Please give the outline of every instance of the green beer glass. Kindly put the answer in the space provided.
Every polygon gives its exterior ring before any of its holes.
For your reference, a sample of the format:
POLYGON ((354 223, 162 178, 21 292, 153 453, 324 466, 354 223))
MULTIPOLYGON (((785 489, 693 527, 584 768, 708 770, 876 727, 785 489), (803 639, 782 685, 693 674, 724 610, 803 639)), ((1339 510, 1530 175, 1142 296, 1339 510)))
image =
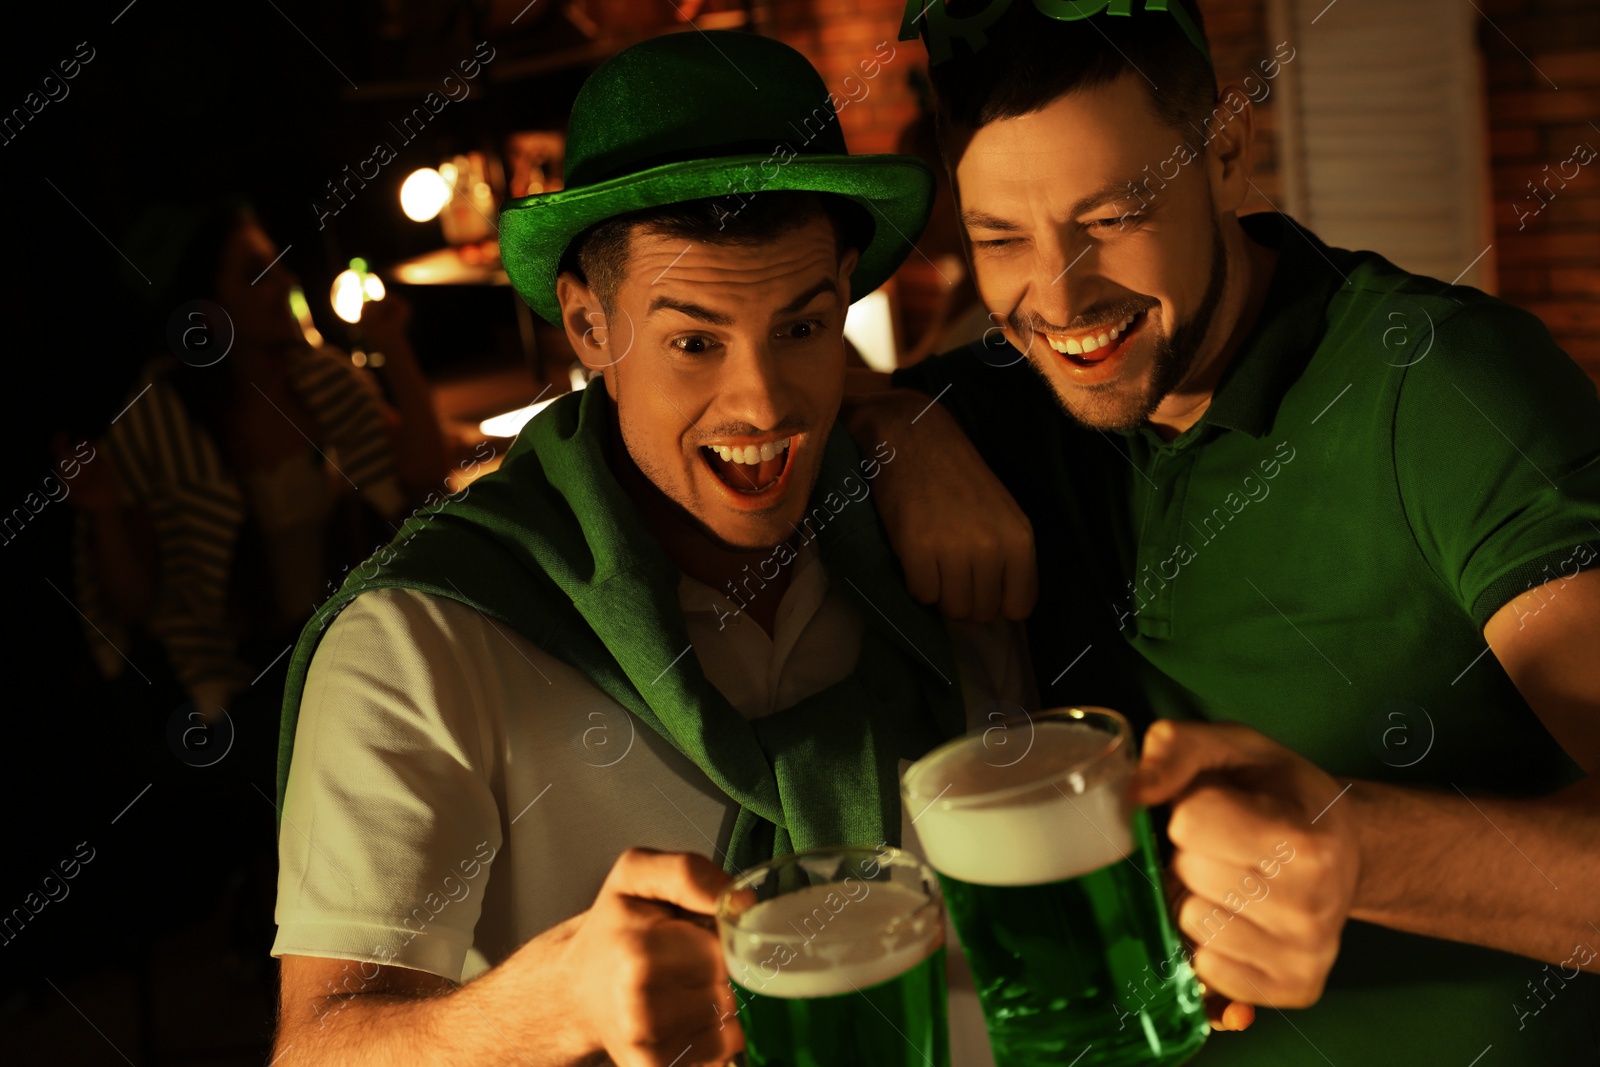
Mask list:
POLYGON ((1104 708, 1065 708, 1009 718, 983 732, 944 744, 908 768, 901 789, 923 850, 943 884, 949 914, 974 976, 997 1067, 1060 1067, 1092 1047, 1087 1063, 1099 1065, 1170 1065, 1195 1056, 1210 1032, 1199 988, 1167 910, 1147 815, 1130 804, 1129 785, 1133 762, 1131 731, 1124 717, 1104 708))
POLYGON ((750 1067, 950 1067, 946 1000, 943 899, 938 877, 913 855, 888 846, 877 848, 837 848, 796 853, 746 870, 720 895, 715 912, 719 937, 738 1007, 750 1067))

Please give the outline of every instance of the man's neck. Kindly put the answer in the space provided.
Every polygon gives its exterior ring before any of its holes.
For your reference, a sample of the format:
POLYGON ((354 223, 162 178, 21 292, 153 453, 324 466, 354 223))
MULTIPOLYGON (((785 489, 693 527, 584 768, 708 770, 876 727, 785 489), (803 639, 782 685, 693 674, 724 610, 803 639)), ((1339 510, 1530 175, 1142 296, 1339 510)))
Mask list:
POLYGON ((1198 422, 1208 409, 1219 381, 1260 317, 1277 260, 1278 250, 1256 243, 1235 218, 1224 227, 1224 246, 1228 261, 1228 276, 1213 326, 1209 340, 1183 382, 1165 398, 1148 420, 1165 441, 1174 439, 1198 422))
MULTIPOLYGON (((773 557, 774 548, 735 550, 722 545, 712 539, 640 471, 626 448, 614 418, 607 454, 608 465, 627 495, 639 509, 647 527, 679 570, 724 595, 750 569, 773 557)), ((790 581, 792 567, 779 567, 776 578, 761 577, 763 584, 758 594, 750 597, 741 610, 771 635, 774 628, 778 605, 790 581)))

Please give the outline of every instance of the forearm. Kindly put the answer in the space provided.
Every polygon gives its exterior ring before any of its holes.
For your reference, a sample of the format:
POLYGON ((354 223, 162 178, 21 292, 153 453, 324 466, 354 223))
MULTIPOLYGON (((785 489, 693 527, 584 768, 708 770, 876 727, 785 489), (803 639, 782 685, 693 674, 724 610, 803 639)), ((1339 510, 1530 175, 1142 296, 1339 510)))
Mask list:
POLYGON ((874 480, 873 500, 903 570, 909 592, 922 603, 935 604, 949 618, 986 622, 999 615, 1018 620, 1030 616, 1037 597, 1037 569, 1032 525, 1004 484, 995 476, 955 418, 933 395, 895 388, 864 392, 853 389, 841 408, 840 421, 861 448, 882 460, 867 476, 874 480))
POLYGON ((454 991, 420 999, 388 994, 358 994, 330 1000, 318 1025, 279 1045, 280 1066, 315 1065, 350 1067, 426 1067, 465 1063, 527 1067, 574 1067, 597 1062, 595 1054, 584 1051, 574 1036, 561 1034, 567 1020, 543 1010, 549 999, 527 993, 512 999, 490 974, 454 991))
POLYGON ((284 1004, 274 1061, 280 1067, 430 1067, 464 1063, 526 1067, 579 1067, 604 1062, 598 1044, 581 1034, 568 996, 573 983, 560 951, 571 937, 572 925, 565 924, 528 943, 512 958, 465 985, 433 992, 361 991, 359 981, 355 991, 284 1004))
POLYGON ((1544 798, 1524 799, 1428 791, 1357 781, 1342 802, 1350 804, 1360 841, 1360 875, 1350 916, 1407 932, 1471 943, 1600 973, 1600 931, 1594 927, 1596 887, 1600 882, 1600 784, 1592 777, 1544 798))
POLYGON ((890 384, 890 375, 876 372, 852 370, 845 374, 845 400, 838 410, 838 419, 858 442, 872 437, 882 441, 886 434, 916 432, 912 422, 931 399, 913 389, 898 389, 890 384))
POLYGON ((875 370, 851 367, 846 369, 845 382, 846 404, 851 398, 874 394, 894 388, 889 374, 875 370))

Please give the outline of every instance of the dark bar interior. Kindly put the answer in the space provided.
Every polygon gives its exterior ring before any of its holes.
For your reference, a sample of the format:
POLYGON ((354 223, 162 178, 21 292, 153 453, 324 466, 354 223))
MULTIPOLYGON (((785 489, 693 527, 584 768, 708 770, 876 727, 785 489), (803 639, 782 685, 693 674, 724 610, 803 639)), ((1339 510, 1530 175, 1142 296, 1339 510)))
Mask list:
POLYGON ((1236 1064, 1600 1064, 1600 465, 1600 7, 1591 0, 473 0, 113 0, 8 7, 0 40, 0 153, 7 187, 9 410, 0 531, 9 607, 0 938, 0 1061, 19 1064, 623 1063, 1236 1064), (844 988, 744 980, 645 1034, 624 993, 645 948, 533 958, 551 928, 631 900, 729 967, 776 935, 716 895, 733 879, 780 915, 786 852, 854 848, 813 890, 861 914, 846 875, 935 924, 894 996, 922 1004, 885 1045, 865 1014, 803 1015, 844 988), (1108 867, 967 862, 984 848, 1050 854, 1084 810, 1113 795, 1108 867), (374 997, 435 998, 443 1044, 387 1053, 374 997), (1025 746, 1052 771, 1020 786, 1008 754, 958 772, 936 762, 962 734, 1025 746), (984 806, 1044 781, 1059 825, 1042 837, 984 806), (1003 986, 1049 1020, 1081 1013, 1040 1037, 1001 1008, 1003 986), (1187 952, 1142 998, 1143 954, 1187 952), (1185 111, 1186 78, 1215 76, 1215 104, 1185 111), (494 986, 515 959, 561 981, 494 986), (701 857, 665 874, 629 845, 701 857), (471 1003, 528 1043, 444 1012, 471 1003), (1110 898, 1144 901, 1113 933, 1102 911, 1110 898), (1039 915, 1025 930, 977 925, 997 913, 1039 915), (1086 743, 1080 708, 1116 711, 1086 743), (281 989, 282 960, 315 961, 281 989), (1062 954, 1027 956, 1035 929, 1062 954))

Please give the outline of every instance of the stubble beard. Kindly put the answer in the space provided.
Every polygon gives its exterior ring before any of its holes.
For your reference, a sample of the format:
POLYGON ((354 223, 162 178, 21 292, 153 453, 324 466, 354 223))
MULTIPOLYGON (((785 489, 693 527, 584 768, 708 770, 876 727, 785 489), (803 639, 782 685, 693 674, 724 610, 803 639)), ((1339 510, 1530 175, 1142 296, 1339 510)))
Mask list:
MULTIPOLYGON (((1214 320, 1227 281, 1228 265, 1221 229, 1213 216, 1212 264, 1208 285, 1195 312, 1169 335, 1160 335, 1147 384, 1141 392, 1130 395, 1124 383, 1082 387, 1063 387, 1041 369, 1033 358, 1028 363, 1055 394, 1060 407, 1070 418, 1087 429, 1125 433, 1139 429, 1189 373, 1214 320)), ((1013 328, 1020 336, 1029 332, 1014 322, 1013 328)), ((1052 351, 1047 351, 1046 358, 1060 358, 1052 351)))

